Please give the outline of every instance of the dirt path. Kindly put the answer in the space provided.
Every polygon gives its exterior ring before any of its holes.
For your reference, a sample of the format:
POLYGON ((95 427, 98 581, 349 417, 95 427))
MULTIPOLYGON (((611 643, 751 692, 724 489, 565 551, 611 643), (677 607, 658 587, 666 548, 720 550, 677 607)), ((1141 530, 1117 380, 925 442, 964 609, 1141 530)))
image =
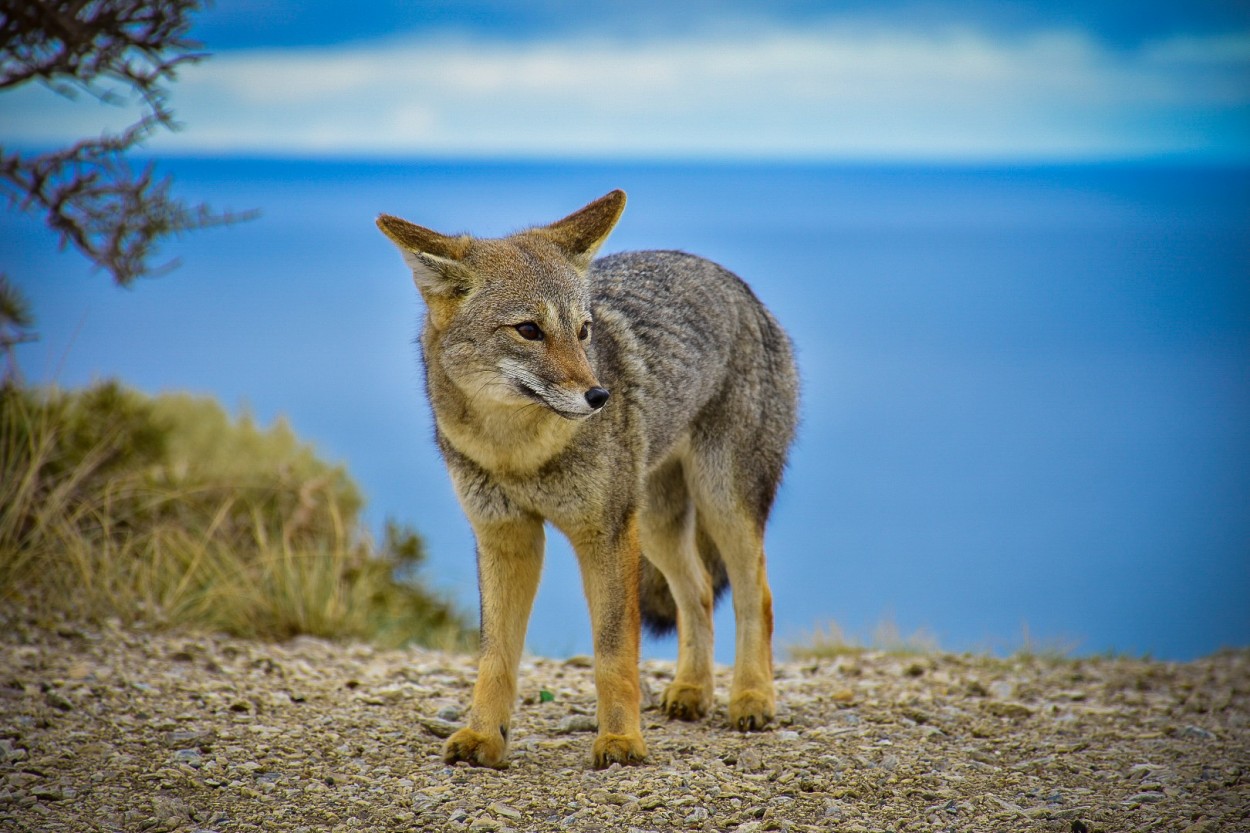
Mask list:
MULTIPOLYGON (((1250 652, 1227 653, 1185 665, 1125 660, 1001 661, 945 655, 904 659, 878 654, 779 666, 780 727, 747 737, 722 728, 726 674, 719 675, 720 711, 710 723, 670 724, 652 710, 643 715, 651 759, 645 767, 588 770, 594 700, 587 661, 525 660, 511 767, 503 772, 444 766, 439 756, 442 736, 461 719, 472 681, 472 659, 417 650, 387 652, 306 639, 279 646, 206 635, 171 635, 73 626, 43 627, 0 614, 0 829, 18 831, 588 831, 595 830, 1084 831, 1250 831, 1250 652)), ((646 664, 642 677, 653 693, 661 690, 672 668, 659 662, 646 664)))

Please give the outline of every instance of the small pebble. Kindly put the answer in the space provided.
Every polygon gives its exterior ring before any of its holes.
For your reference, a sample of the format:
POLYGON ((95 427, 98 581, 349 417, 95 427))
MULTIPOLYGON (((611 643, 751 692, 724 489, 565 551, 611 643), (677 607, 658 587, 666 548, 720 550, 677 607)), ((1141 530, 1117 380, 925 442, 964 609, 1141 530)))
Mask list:
POLYGON ((426 730, 436 737, 445 739, 449 737, 460 728, 459 724, 442 719, 436 718, 423 718, 419 722, 426 730))
POLYGON ((48 690, 45 695, 45 700, 51 706, 62 711, 72 711, 75 707, 73 703, 63 695, 55 690, 48 690))
POLYGON ((588 715, 575 715, 566 716, 556 725, 556 732, 559 734, 566 734, 586 732, 596 732, 598 727, 596 719, 588 715))
POLYGON ((184 763, 195 768, 203 767, 204 757, 201 751, 197 748, 175 750, 173 758, 180 763, 184 763))

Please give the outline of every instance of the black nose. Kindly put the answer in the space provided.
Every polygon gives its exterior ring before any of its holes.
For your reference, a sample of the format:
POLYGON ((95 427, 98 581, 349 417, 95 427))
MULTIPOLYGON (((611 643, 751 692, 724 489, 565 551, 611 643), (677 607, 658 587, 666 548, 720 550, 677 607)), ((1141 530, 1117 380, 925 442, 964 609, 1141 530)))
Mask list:
POLYGON ((596 410, 603 407, 608 400, 610 395, 609 391, 601 387, 596 386, 589 389, 585 394, 585 398, 588 404, 596 410))

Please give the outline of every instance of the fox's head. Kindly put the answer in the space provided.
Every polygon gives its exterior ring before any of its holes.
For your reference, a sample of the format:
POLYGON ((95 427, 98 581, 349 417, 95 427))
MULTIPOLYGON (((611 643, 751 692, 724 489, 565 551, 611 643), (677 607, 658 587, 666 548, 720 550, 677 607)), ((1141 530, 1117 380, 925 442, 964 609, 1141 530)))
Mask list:
POLYGON ((498 239, 476 239, 467 235, 447 236, 383 213, 377 220, 378 227, 400 250, 429 311, 423 340, 427 362, 436 362, 473 404, 541 405, 568 419, 582 419, 598 411, 607 401, 610 393, 600 385, 591 363, 593 331, 587 273, 593 257, 619 219, 627 200, 623 191, 615 190, 559 221, 498 239))

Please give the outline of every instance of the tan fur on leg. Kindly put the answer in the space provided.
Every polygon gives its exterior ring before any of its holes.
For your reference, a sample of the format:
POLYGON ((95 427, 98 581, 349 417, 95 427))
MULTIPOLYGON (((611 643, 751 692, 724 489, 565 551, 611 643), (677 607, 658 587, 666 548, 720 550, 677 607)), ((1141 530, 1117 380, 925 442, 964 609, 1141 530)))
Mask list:
POLYGON ((469 725, 449 738, 444 749, 444 759, 451 764, 461 759, 480 766, 500 767, 506 756, 511 715, 516 695, 516 678, 527 625, 541 570, 544 536, 541 522, 534 518, 519 518, 503 522, 475 524, 479 550, 479 581, 482 598, 481 653, 469 725))
POLYGON ((641 693, 638 672, 640 629, 637 589, 640 552, 636 517, 631 517, 620 535, 610 538, 598 532, 582 531, 571 535, 580 562, 584 588, 589 606, 594 636, 599 735, 592 750, 592 763, 598 769, 613 763, 632 764, 645 760, 647 752, 640 725, 641 693))

